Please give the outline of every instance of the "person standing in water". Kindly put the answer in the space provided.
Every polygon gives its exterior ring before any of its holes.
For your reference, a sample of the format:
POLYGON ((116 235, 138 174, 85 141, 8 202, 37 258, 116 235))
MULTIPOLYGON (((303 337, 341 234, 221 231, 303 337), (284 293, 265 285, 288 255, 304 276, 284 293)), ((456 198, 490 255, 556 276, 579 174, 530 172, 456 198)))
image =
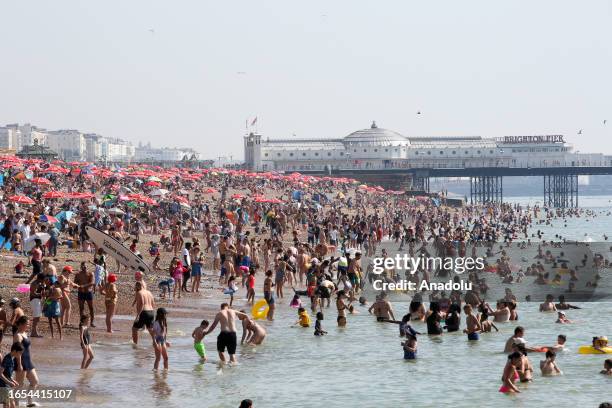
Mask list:
POLYGON ((136 316, 137 316, 132 329, 132 339, 134 344, 138 344, 138 331, 146 327, 153 338, 152 330, 154 322, 154 299, 152 293, 148 290, 144 288, 141 282, 136 282, 135 287, 135 292, 136 316))
POLYGON ((376 301, 372 304, 368 310, 369 314, 373 311, 376 318, 378 322, 384 322, 390 320, 395 320, 391 303, 387 299, 386 293, 383 292, 377 297, 376 301))
POLYGON ((154 370, 158 370, 160 361, 163 357, 163 362, 164 370, 168 370, 169 365, 167 349, 170 345, 167 339, 168 326, 167 325, 167 312, 165 308, 162 307, 157 309, 155 320, 152 330, 153 334, 153 346, 155 355, 154 370))
POLYGON ((208 335, 220 324, 220 332, 217 338, 217 349, 221 362, 226 363, 225 350, 227 349, 230 362, 236 364, 237 360, 235 355, 237 346, 237 337, 235 320, 237 316, 243 316, 249 318, 246 314, 230 309, 228 303, 222 303, 220 307, 221 309, 216 315, 214 321, 204 335, 208 335))
POLYGON ((83 354, 83 359, 81 365, 81 369, 87 369, 91 363, 94 357, 94 354, 91 345, 91 336, 89 330, 89 317, 86 315, 82 315, 80 319, 79 331, 80 337, 80 342, 83 354))
MULTIPOLYGON (((24 387, 25 379, 27 379, 30 385, 29 389, 34 389, 38 386, 39 380, 31 356, 31 341, 27 334, 28 324, 28 318, 25 316, 21 316, 15 323, 13 339, 13 344, 17 343, 21 344, 23 351, 21 357, 16 366, 16 380, 19 384, 20 387, 24 387)), ((28 397, 27 402, 27 407, 35 407, 40 405, 32 401, 31 397, 28 397)))
POLYGON ((479 340, 479 334, 482 330, 482 326, 479 320, 473 313, 473 307, 469 304, 464 305, 464 311, 466 315, 466 322, 467 328, 463 331, 468 335, 468 340, 475 341, 479 340))
POLYGON ((521 363, 522 354, 518 352, 513 352, 508 356, 508 360, 504 369, 502 377, 502 381, 503 383, 498 392, 507 393, 520 393, 520 391, 515 384, 519 379, 519 374, 517 370, 517 365, 518 367, 521 363))
POLYGON ((195 328, 192 334, 192 338, 194 339, 194 348, 198 354, 202 363, 205 363, 207 361, 205 347, 203 341, 205 334, 205 332, 209 325, 209 322, 206 320, 202 320, 199 326, 195 328))
POLYGON ((347 298, 344 290, 340 290, 337 294, 336 306, 338 312, 337 323, 339 327, 345 327, 347 322, 346 319, 346 311, 350 307, 343 301, 347 298))

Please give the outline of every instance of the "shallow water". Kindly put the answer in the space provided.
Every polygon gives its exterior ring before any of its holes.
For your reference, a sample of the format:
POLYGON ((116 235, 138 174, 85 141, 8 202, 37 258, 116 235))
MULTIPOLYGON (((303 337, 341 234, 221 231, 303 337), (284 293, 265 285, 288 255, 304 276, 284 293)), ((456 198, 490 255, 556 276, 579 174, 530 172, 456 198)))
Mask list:
MULTIPOLYGON (((418 361, 404 361, 397 325, 377 322, 365 309, 358 309, 361 314, 349 316, 348 327, 341 329, 335 326, 335 312, 329 311, 324 322, 328 336, 314 337, 312 328, 290 328, 296 317, 295 309, 289 308, 287 300, 280 306, 277 321, 267 325, 269 336, 263 346, 239 348, 239 366, 219 368, 215 363, 199 364, 189 334, 198 321, 185 319, 170 323, 170 372, 157 374, 151 371, 153 360, 151 348, 143 346, 135 351, 129 344, 111 345, 96 345, 93 369, 83 373, 77 369, 53 369, 41 366, 42 380, 47 385, 77 384, 81 397, 78 403, 62 406, 126 406, 133 403, 142 406, 176 407, 180 406, 235 407, 242 398, 251 398, 260 406, 300 406, 324 403, 330 407, 362 406, 395 407, 400 405, 432 407, 451 402, 458 407, 481 405, 485 401, 487 406, 568 406, 570 401, 575 405, 594 406, 610 397, 612 379, 598 374, 606 357, 598 355, 580 355, 575 352, 579 345, 589 344, 592 335, 609 334, 612 303, 585 303, 582 310, 571 310, 567 315, 577 323, 569 325, 555 324, 555 314, 538 313, 536 303, 520 304, 520 324, 526 328, 526 339, 533 345, 553 345, 559 332, 567 335, 569 352, 559 353, 558 363, 565 375, 557 377, 541 377, 537 368, 541 353, 529 354, 536 371, 534 383, 520 387, 525 392, 511 397, 497 392, 506 357, 502 352, 505 341, 512 333, 515 323, 499 324, 500 333, 483 334, 479 343, 467 342, 465 335, 454 333, 436 337, 419 336, 418 361)), ((210 359, 216 361, 215 336, 206 337, 205 343, 210 359)), ((395 304, 398 317, 406 312, 407 304, 395 304)), ((423 323, 416 323, 415 330, 426 331, 423 323)))
MULTIPOLYGON (((404 361, 397 325, 377 322, 361 307, 358 314, 349 316, 347 328, 339 329, 335 323, 336 312, 329 309, 324 324, 329 336, 313 337, 313 329, 289 328, 296 319, 296 311, 288 306, 290 298, 283 303, 279 303, 275 323, 263 322, 269 333, 263 346, 238 348, 239 366, 218 368, 215 345, 216 334, 205 339, 208 356, 213 363, 199 364, 189 335, 200 319, 170 318, 170 371, 164 374, 152 372, 153 354, 150 347, 142 346, 136 350, 129 344, 96 344, 93 368, 84 372, 75 368, 54 368, 38 364, 40 379, 44 385, 68 386, 76 384, 80 397, 77 403, 60 405, 64 407, 108 407, 137 405, 143 407, 181 407, 186 406, 237 407, 242 398, 251 398, 257 407, 314 406, 341 407, 453 406, 540 407, 595 406, 606 400, 612 400, 612 378, 599 375, 606 355, 577 355, 577 347, 589 344, 593 335, 612 335, 612 302, 592 302, 580 304, 584 309, 567 311, 574 324, 558 325, 554 314, 539 313, 537 303, 523 303, 519 305, 520 324, 526 328, 526 338, 531 345, 552 345, 560 332, 567 335, 569 352, 559 353, 557 361, 565 375, 557 377, 542 377, 539 373, 539 361, 544 355, 535 352, 529 355, 535 370, 533 383, 519 386, 523 392, 516 395, 505 395, 498 392, 506 355, 501 351, 517 323, 499 324, 500 333, 482 334, 480 342, 468 342, 465 335, 456 333, 436 337, 420 336, 417 361, 404 361)), ((587 205, 597 212, 597 219, 567 218, 567 228, 560 219, 551 226, 538 226, 549 240, 559 233, 568 239, 583 240, 585 232, 594 240, 601 240, 604 233, 612 236, 612 217, 604 215, 611 209, 609 197, 581 197, 581 205, 587 205)), ((407 312, 408 303, 394 303, 397 318, 407 312)), ((537 200, 524 197, 509 201, 534 204, 537 200)), ((417 322, 415 329, 426 332, 424 324, 417 322)), ((201 299, 201 305, 210 304, 211 299, 201 299)), ((79 345, 73 344, 73 351, 80 354, 79 345)))

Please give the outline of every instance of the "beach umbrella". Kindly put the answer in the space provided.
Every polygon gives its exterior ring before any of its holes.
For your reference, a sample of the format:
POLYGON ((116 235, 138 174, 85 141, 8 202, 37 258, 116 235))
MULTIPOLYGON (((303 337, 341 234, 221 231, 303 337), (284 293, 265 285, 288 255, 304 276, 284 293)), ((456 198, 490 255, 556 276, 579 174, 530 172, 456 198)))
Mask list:
POLYGON ((11 201, 19 204, 23 204, 30 205, 35 204, 35 201, 25 196, 18 195, 14 195, 9 197, 9 201, 11 201))
POLYGON ((174 198, 174 200, 180 202, 178 203, 188 204, 189 202, 190 201, 186 198, 181 196, 176 195, 172 198, 174 198))
POLYGON ((161 183, 157 181, 149 181, 145 183, 145 186, 150 187, 161 187, 161 183))
POLYGON ((63 198, 65 197, 65 193, 57 191, 49 191, 47 192, 46 192, 41 196, 45 199, 54 199, 63 198))
POLYGON ((124 211, 120 209, 115 207, 116 208, 112 208, 106 211, 108 212, 108 213, 112 215, 124 215, 125 213, 124 211))
POLYGON ((24 250, 27 252, 31 251, 35 246, 35 240, 40 238, 42 245, 45 245, 48 241, 50 239, 50 235, 46 233, 35 233, 29 237, 25 240, 24 241, 24 250))
POLYGON ((158 183, 162 181, 159 177, 154 176, 150 176, 148 179, 149 182, 158 182, 158 183))
POLYGON ((50 215, 41 215, 38 220, 39 222, 44 223, 50 223, 54 224, 60 221, 57 218, 50 215))
POLYGON ((209 187, 204 190, 204 193, 216 193, 219 191, 217 190, 209 187))
POLYGON ((243 197, 243 195, 239 194, 234 194, 230 197, 233 199, 242 199, 243 197))
POLYGON ((45 178, 39 177, 35 177, 30 180, 32 183, 42 185, 51 185, 52 183, 51 181, 45 178))

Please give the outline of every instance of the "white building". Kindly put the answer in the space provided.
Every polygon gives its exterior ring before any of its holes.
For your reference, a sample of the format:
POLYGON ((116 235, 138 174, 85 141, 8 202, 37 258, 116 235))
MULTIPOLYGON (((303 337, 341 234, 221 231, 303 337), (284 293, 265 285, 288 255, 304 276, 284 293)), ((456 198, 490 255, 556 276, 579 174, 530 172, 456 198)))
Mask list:
POLYGON ((129 162, 133 160, 135 151, 133 146, 130 143, 120 139, 103 136, 93 133, 83 135, 86 141, 86 160, 92 162, 100 161, 111 162, 129 162))
POLYGON ((200 158, 198 153, 195 150, 187 148, 153 148, 150 143, 143 145, 139 143, 135 150, 135 161, 142 162, 150 161, 155 162, 161 161, 165 162, 172 161, 180 161, 186 158, 189 159, 195 158, 196 160, 200 158))
POLYGON ((8 149, 18 151, 21 149, 21 133, 17 126, 12 125, 8 125, 4 127, 0 127, 0 148, 4 149, 8 149))
POLYGON ((61 158, 68 161, 79 161, 86 160, 86 149, 87 145, 83 133, 77 130, 58 130, 48 132, 45 145, 58 153, 61 158))
POLYGON ((509 136, 501 138, 487 138, 479 136, 459 137, 406 137, 396 132, 378 127, 374 121, 371 127, 356 131, 342 138, 334 139, 298 139, 294 138, 274 139, 264 138, 260 135, 252 133, 244 137, 245 163, 249 169, 264 171, 271 170, 288 171, 311 170, 327 170, 337 168, 371 169, 384 168, 454 168, 477 167, 526 167, 595 166, 612 165, 612 157, 600 153, 584 154, 573 152, 573 147, 565 141, 562 135, 527 136, 509 136))

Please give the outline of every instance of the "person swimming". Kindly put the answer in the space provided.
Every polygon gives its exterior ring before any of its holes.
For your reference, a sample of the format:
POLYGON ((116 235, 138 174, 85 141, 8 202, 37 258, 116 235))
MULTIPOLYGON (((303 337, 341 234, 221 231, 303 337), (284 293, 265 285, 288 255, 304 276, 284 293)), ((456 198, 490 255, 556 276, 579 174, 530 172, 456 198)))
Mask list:
POLYGON ((298 324, 302 327, 310 327, 311 321, 311 319, 304 307, 300 307, 298 310, 298 319, 294 324, 294 325, 298 325, 298 324))
POLYGON ((604 371, 603 369, 600 373, 605 375, 612 376, 612 359, 606 359, 604 362, 604 371))
POLYGON ((430 310, 426 318, 427 328, 428 335, 441 335, 443 332, 440 322, 442 320, 442 316, 440 310, 439 304, 436 302, 430 302, 430 310))
POLYGON ((593 337, 592 345, 594 349, 595 349, 603 353, 607 353, 604 349, 608 346, 608 340, 606 336, 600 336, 598 337, 593 337))
POLYGON ((556 352, 549 350, 546 353, 546 359, 540 361, 540 368, 543 376, 548 376, 561 375, 562 371, 558 367, 555 360, 556 358, 556 352))
POLYGON ((568 319, 563 311, 558 311, 558 318, 556 322, 557 323, 564 324, 568 324, 572 323, 572 321, 568 319))

